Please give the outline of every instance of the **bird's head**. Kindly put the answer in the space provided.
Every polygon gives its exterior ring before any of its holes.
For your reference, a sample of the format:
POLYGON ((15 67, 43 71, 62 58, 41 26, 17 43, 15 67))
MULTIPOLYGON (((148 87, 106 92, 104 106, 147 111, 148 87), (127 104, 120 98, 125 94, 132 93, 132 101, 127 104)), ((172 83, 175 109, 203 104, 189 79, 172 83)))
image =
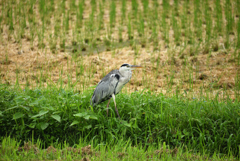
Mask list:
POLYGON ((122 64, 119 70, 122 71, 129 71, 133 70, 137 68, 143 68, 141 66, 135 65, 126 64, 122 64))

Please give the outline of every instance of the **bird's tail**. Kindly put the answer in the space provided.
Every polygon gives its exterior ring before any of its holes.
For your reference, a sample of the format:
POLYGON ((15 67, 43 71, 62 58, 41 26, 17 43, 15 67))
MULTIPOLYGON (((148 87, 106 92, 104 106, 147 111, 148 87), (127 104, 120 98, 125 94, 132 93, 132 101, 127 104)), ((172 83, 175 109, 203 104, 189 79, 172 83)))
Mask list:
POLYGON ((95 96, 91 96, 93 97, 90 99, 90 104, 93 108, 96 104, 95 101, 95 96))

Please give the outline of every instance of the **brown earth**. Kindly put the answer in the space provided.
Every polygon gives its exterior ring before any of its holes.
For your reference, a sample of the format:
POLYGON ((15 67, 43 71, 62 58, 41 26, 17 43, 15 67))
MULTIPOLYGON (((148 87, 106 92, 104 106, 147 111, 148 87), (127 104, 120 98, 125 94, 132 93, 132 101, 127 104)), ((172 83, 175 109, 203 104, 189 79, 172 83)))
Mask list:
MULTIPOLYGON (((50 39, 49 34, 54 33, 54 25, 50 24, 47 29, 44 35, 44 43, 46 46, 42 50, 36 36, 32 44, 29 38, 30 32, 29 28, 25 29, 25 34, 20 42, 15 40, 17 29, 11 35, 7 24, 3 24, 0 45, 0 77, 1 83, 6 84, 13 85, 19 83, 23 89, 27 85, 31 87, 53 85, 57 85, 62 78, 63 82, 66 86, 70 83, 72 88, 82 91, 93 85, 96 85, 102 77, 110 71, 118 68, 124 63, 141 65, 145 68, 141 70, 134 71, 132 79, 128 85, 123 90, 123 92, 131 92, 137 90, 149 89, 155 92, 161 92, 167 95, 172 95, 178 92, 183 96, 188 93, 190 97, 200 97, 201 95, 213 97, 217 94, 222 98, 227 96, 233 99, 239 98, 238 83, 240 71, 239 61, 236 55, 239 55, 240 50, 232 46, 226 49, 224 37, 220 36, 214 41, 210 43, 210 47, 206 48, 204 41, 199 44, 194 45, 188 45, 184 49, 182 44, 176 45, 173 41, 174 34, 173 29, 169 28, 169 35, 170 43, 166 44, 161 33, 159 33, 159 39, 157 47, 153 42, 147 41, 143 46, 141 37, 132 45, 126 45, 119 48, 102 51, 96 55, 96 49, 86 51, 84 55, 75 55, 69 50, 62 50, 57 39, 57 46, 55 51, 51 50, 50 44, 48 40, 50 39), (196 51, 196 45, 200 47, 196 51)), ((72 32, 76 27, 70 22, 68 35, 66 41, 66 46, 70 46, 71 49, 74 36, 72 32)), ((90 1, 86 1, 83 18, 86 22, 91 12, 90 1)), ((104 22, 109 24, 109 4, 106 3, 104 14, 104 22)), ((106 30, 103 30, 98 39, 100 42, 99 48, 105 47, 103 44, 106 30)), ((124 25, 122 37, 124 42, 128 41, 127 28, 124 25)), ((114 28, 112 36, 114 40, 118 40, 118 28, 116 24, 114 28)), ((236 41, 236 35, 230 35, 230 45, 236 41)), ((127 3, 127 14, 131 9, 129 0, 127 3)), ((38 5, 36 4, 34 9, 36 12, 36 16, 39 16, 38 12, 38 5)), ((118 15, 122 12, 118 6, 116 11, 118 15)), ((116 16, 116 22, 120 22, 120 16, 116 16)), ((66 9, 69 9, 69 0, 66 3, 66 9)), ((153 6, 150 0, 149 7, 153 6)), ((120 6, 120 1, 115 4, 120 6)), ((138 7, 142 10, 142 4, 138 7)), ((38 24, 41 25, 40 19, 38 24)), ((180 8, 184 7, 180 4, 180 8)), ((72 21, 74 22, 74 15, 72 21)))

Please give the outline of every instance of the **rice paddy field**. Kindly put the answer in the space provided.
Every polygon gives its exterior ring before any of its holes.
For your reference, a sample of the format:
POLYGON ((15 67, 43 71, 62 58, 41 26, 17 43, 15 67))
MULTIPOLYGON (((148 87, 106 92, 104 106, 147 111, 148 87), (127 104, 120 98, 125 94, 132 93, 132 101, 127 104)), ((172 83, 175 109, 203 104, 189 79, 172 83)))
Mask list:
POLYGON ((238 160, 240 156, 240 65, 240 0, 116 0, 48 0, 0 0, 0 160, 238 160), (117 118, 112 101, 110 104, 110 116, 106 116, 106 102, 92 108, 89 103, 94 89, 99 81, 109 72, 114 69, 118 69, 124 63, 142 65, 142 69, 134 71, 131 81, 123 88, 121 93, 116 96, 116 100, 121 120, 117 118))

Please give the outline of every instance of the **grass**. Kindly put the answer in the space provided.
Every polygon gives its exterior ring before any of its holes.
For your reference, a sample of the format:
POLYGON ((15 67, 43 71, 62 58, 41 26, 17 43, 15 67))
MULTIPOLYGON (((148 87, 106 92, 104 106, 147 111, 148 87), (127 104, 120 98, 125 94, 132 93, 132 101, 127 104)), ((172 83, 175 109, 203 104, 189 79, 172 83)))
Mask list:
POLYGON ((43 145, 41 141, 37 140, 34 145, 31 141, 25 142, 23 146, 20 146, 20 142, 12 138, 8 137, 4 139, 0 148, 0 155, 2 160, 81 160, 131 160, 149 160, 147 159, 156 160, 213 160, 238 160, 232 156, 222 156, 215 154, 211 156, 204 154, 194 153, 185 147, 170 149, 165 143, 154 146, 148 146, 148 148, 142 148, 140 145, 134 146, 128 141, 121 141, 121 140, 116 143, 113 142, 109 144, 98 144, 95 148, 92 141, 90 144, 81 139, 79 144, 77 144, 73 147, 69 147, 67 143, 61 144, 55 143, 50 146, 43 149, 43 145))
POLYGON ((78 145, 80 138, 89 144, 92 142, 94 148, 101 144, 111 144, 121 140, 139 148, 156 147, 164 142, 172 149, 184 146, 195 153, 213 155, 213 153, 239 157, 239 128, 240 124, 239 119, 239 102, 232 103, 231 99, 226 102, 218 102, 218 99, 212 100, 199 100, 195 98, 191 100, 185 100, 180 94, 170 98, 165 97, 161 94, 156 94, 149 92, 135 92, 130 95, 120 94, 117 97, 117 104, 121 120, 117 119, 113 106, 113 101, 110 105, 110 115, 106 120, 106 102, 93 109, 88 105, 93 90, 88 90, 83 93, 78 93, 72 90, 54 88, 50 88, 36 89, 32 90, 27 88, 23 90, 13 89, 5 86, 1 86, 1 110, 0 125, 3 130, 1 134, 1 143, 8 135, 22 142, 21 146, 26 142, 32 139, 41 141, 42 146, 48 147, 56 142, 63 145, 65 141, 71 146, 78 145))

